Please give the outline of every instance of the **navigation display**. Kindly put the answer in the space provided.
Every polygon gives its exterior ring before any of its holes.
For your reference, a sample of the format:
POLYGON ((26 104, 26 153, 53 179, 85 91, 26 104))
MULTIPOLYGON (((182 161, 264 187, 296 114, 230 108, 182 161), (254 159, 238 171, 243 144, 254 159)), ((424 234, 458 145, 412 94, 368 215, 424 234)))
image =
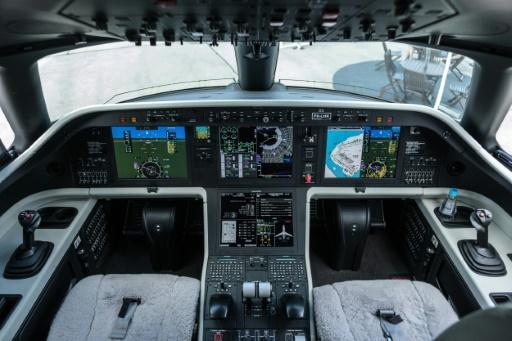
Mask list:
POLYGON ((293 247, 292 201, 292 193, 257 193, 221 193, 221 246, 234 247, 293 247))
POLYGON ((223 126, 220 130, 221 178, 291 178, 293 171, 293 127, 245 127, 223 126))
POLYGON ((329 127, 327 134, 327 140, 325 170, 324 178, 394 178, 396 175, 398 144, 400 135, 400 127, 371 127, 351 128, 329 127))
POLYGON ((112 127, 112 133, 118 177, 126 179, 134 179, 145 178, 154 179, 187 178, 187 163, 185 129, 183 126, 154 127, 146 127, 124 126, 122 127, 112 127))

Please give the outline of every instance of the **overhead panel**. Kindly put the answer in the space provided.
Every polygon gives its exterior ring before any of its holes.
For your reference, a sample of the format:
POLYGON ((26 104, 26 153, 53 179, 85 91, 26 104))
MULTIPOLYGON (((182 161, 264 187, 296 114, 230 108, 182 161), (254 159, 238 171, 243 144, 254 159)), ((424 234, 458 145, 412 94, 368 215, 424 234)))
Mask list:
POLYGON ((99 31, 104 31, 122 39, 127 39, 136 43, 148 42, 155 45, 157 41, 169 43, 185 41, 208 42, 214 45, 221 41, 239 43, 293 41, 335 41, 386 40, 395 38, 450 17, 458 13, 445 1, 440 0, 426 1, 400 0, 295 0, 223 0, 219 1, 207 0, 154 0, 150 1, 130 0, 111 0, 93 3, 89 0, 75 0, 69 2, 59 11, 61 15, 99 31))

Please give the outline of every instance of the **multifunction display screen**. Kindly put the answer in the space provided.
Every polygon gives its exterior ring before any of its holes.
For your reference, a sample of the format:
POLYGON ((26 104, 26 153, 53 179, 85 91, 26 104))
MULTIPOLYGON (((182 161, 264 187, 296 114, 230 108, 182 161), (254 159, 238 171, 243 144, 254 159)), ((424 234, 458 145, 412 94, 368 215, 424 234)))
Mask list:
POLYGON ((292 216, 292 193, 264 193, 256 192, 254 193, 221 193, 221 246, 236 247, 292 247, 294 238, 292 216))
POLYGON ((140 127, 130 126, 128 127, 112 127, 112 135, 114 144, 117 173, 119 178, 130 179, 136 179, 143 178, 156 179, 187 178, 187 162, 185 128, 181 126, 157 127, 140 127))
POLYGON ((221 178, 288 178, 292 177, 293 159, 293 127, 271 127, 267 126, 255 127, 244 127, 224 126, 220 128, 220 140, 221 178))
POLYGON ((327 138, 325 169, 325 178, 392 178, 396 177, 398 147, 400 134, 400 127, 368 127, 350 128, 328 127, 327 138))

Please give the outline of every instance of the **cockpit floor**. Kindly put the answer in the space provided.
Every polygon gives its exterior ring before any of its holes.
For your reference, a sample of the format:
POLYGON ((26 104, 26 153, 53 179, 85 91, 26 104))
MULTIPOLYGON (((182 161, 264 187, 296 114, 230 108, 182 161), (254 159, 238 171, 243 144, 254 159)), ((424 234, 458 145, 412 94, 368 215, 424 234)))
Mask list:
POLYGON ((322 245, 322 240, 323 234, 318 230, 312 233, 310 259, 312 272, 313 286, 319 286, 339 282, 353 280, 367 280, 378 279, 401 278, 410 278, 410 273, 403 257, 401 257, 398 247, 392 239, 392 234, 385 230, 378 230, 368 235, 364 251, 360 268, 356 271, 346 270, 337 271, 332 269, 328 264, 325 256, 322 251, 326 249, 322 245))

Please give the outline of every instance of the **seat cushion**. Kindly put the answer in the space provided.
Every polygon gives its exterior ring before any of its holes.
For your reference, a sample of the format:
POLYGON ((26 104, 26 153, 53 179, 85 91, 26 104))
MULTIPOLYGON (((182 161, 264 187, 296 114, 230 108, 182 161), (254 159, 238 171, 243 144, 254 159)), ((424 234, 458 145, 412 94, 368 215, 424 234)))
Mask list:
POLYGON ((191 278, 160 274, 137 274, 135 275, 97 275, 84 278, 73 288, 64 301, 53 322, 49 334, 48 340, 52 341, 61 340, 111 340, 109 336, 122 305, 123 297, 141 297, 141 303, 136 310, 126 336, 125 340, 191 340, 196 317, 200 287, 199 281, 191 278))
POLYGON ((393 328, 400 337, 395 337, 396 339, 415 340, 431 340, 459 319, 441 292, 431 285, 423 282, 404 280, 375 280, 371 281, 350 281, 314 288, 314 304, 317 332, 320 341, 349 340, 384 340, 379 318, 375 314, 378 309, 392 309, 402 317, 403 321, 393 328))

